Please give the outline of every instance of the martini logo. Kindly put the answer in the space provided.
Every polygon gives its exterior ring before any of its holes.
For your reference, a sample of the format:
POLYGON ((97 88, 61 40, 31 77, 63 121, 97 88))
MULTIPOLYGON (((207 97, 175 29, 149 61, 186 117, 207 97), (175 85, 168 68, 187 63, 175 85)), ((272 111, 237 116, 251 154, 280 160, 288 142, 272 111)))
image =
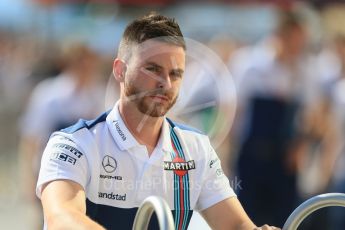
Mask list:
POLYGON ((175 174, 176 174, 179 176, 184 176, 188 171, 189 170, 195 169, 195 164, 194 160, 191 160, 187 162, 183 159, 179 157, 175 157, 172 162, 168 161, 164 161, 164 170, 173 170, 175 174))

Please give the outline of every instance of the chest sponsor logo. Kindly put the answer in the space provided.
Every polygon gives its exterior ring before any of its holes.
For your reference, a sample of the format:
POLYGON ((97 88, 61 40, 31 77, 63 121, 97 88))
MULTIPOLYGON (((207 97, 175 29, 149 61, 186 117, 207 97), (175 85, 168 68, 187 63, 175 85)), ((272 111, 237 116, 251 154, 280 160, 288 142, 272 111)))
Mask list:
POLYGON ((106 193, 98 192, 98 197, 101 198, 115 200, 126 201, 126 194, 122 195, 118 194, 114 194, 113 192, 110 193, 106 193))
POLYGON ((76 161, 76 159, 64 153, 58 152, 53 152, 51 156, 51 159, 57 159, 61 161, 67 162, 73 165, 75 165, 76 161))
POLYGON ((118 176, 104 175, 101 174, 100 177, 102 179, 111 179, 118 180, 122 180, 122 176, 118 176))
POLYGON ((102 165, 104 169, 107 173, 111 173, 115 171, 117 167, 117 161, 112 157, 108 155, 104 156, 104 157, 102 161, 102 165))
MULTIPOLYGON (((114 173, 117 168, 117 161, 112 157, 108 155, 107 155, 103 158, 102 163, 102 167, 104 168, 105 172, 110 173, 114 173)), ((100 174, 100 179, 120 180, 122 180, 122 176, 114 175, 108 175, 100 174)))
POLYGON ((125 135, 121 129, 117 120, 116 120, 113 122, 115 126, 115 128, 117 131, 122 140, 125 141, 127 139, 125 135))
POLYGON ((188 171, 189 170, 195 169, 195 164, 194 160, 187 161, 187 162, 183 159, 179 157, 175 157, 172 162, 168 161, 164 161, 164 170, 173 170, 175 174, 176 174, 179 176, 184 176, 188 171))

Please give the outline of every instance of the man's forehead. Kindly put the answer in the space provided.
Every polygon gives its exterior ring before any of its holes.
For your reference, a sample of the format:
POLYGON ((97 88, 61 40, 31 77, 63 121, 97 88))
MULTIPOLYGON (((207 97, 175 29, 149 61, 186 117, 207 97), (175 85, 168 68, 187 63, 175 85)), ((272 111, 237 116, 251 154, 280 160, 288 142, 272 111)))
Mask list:
POLYGON ((183 48, 179 46, 165 42, 151 39, 136 45, 133 51, 134 52, 141 58, 146 59, 154 58, 156 56, 164 56, 168 55, 173 56, 176 58, 180 58, 185 57, 185 52, 183 48))

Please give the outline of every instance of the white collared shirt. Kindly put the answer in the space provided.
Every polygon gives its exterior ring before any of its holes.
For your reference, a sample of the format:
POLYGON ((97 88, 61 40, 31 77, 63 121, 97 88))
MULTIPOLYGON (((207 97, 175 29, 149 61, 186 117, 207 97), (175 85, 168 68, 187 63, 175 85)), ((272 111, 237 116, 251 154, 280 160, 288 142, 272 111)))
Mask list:
POLYGON ((219 159, 210 144, 208 137, 198 132, 176 124, 165 118, 163 124, 160 137, 157 145, 150 157, 145 146, 138 143, 126 126, 118 110, 118 102, 111 111, 92 121, 80 121, 75 125, 62 131, 56 132, 52 135, 43 154, 37 188, 37 197, 41 196, 42 185, 57 179, 68 179, 80 184, 86 192, 87 215, 109 229, 122 226, 120 229, 130 228, 137 209, 145 198, 152 195, 160 196, 165 199, 173 212, 175 220, 176 229, 186 229, 193 210, 203 210, 227 198, 235 196, 227 178, 222 171, 219 159), (118 216, 117 220, 109 219, 108 215, 118 216), (128 226, 120 221, 131 222, 128 226))

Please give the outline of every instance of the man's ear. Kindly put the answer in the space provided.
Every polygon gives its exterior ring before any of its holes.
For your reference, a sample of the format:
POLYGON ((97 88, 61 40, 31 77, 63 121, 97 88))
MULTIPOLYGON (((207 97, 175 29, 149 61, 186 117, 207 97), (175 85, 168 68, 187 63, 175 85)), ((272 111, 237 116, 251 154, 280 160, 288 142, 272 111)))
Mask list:
POLYGON ((114 61, 113 66, 113 74, 116 80, 120 82, 123 82, 125 77, 125 75, 127 68, 126 63, 120 59, 116 58, 114 61))

